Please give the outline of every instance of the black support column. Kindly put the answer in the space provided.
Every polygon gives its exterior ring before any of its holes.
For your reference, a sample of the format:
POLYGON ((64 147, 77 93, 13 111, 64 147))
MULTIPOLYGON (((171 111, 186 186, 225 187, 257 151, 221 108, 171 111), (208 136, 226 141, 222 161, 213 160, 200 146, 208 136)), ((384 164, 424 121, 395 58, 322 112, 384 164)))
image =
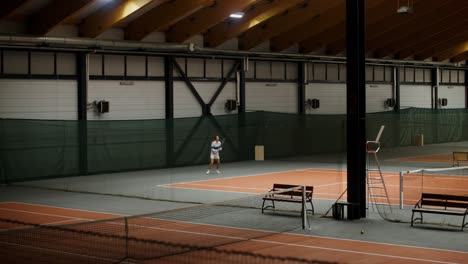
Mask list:
POLYGON ((245 71, 247 66, 246 63, 248 63, 246 59, 242 59, 239 64, 238 72, 239 74, 238 81, 238 87, 239 91, 238 92, 239 96, 237 99, 239 104, 238 111, 238 126, 239 132, 238 130, 239 137, 238 144, 238 160, 245 160, 249 158, 249 151, 246 147, 245 143, 247 138, 246 119, 246 100, 245 88, 246 90, 245 83, 245 71))
POLYGON ((436 68, 432 68, 431 71, 431 83, 432 99, 432 103, 433 109, 437 109, 439 108, 438 103, 438 85, 439 87, 438 78, 438 69, 436 68))
POLYGON ((246 109, 246 105, 245 101, 246 97, 245 90, 246 89, 245 84, 245 70, 247 66, 246 63, 249 63, 244 59, 242 60, 241 60, 239 68, 239 85, 238 83, 239 91, 239 99, 238 97, 239 103, 239 107, 238 112, 241 113, 245 113, 246 109))
POLYGON ((84 175, 88 174, 88 160, 87 119, 87 106, 88 72, 88 64, 87 62, 88 54, 84 52, 77 53, 76 63, 77 75, 78 102, 78 133, 79 169, 79 174, 84 175))
POLYGON ((348 201, 354 205, 348 207, 348 218, 353 219, 358 219, 366 216, 366 128, 365 87, 365 0, 346 0, 346 20, 347 28, 346 32, 347 52, 347 173, 348 201))
MULTIPOLYGON (((468 108, 468 70, 464 70, 464 77, 465 83, 464 81, 465 87, 465 107, 468 108)), ((466 61, 465 64, 466 65, 468 65, 466 61)))
POLYGON ((398 112, 399 111, 400 111, 401 106, 400 83, 400 68, 395 66, 394 69, 394 78, 395 94, 395 102, 394 111, 398 112))
POLYGON ((166 129, 166 167, 172 167, 174 158, 174 105, 174 96, 173 73, 174 67, 172 58, 167 55, 164 59, 164 63, 165 93, 165 107, 166 129))
POLYGON ((298 65, 298 113, 301 114, 305 114, 305 91, 306 81, 305 66, 306 62, 299 62, 298 65))

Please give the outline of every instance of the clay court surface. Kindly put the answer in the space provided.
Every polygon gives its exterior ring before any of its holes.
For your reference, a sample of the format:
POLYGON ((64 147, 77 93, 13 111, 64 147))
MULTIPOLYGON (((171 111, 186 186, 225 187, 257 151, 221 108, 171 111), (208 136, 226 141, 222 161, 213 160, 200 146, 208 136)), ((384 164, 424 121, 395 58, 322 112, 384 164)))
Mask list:
MULTIPOLYGON (((409 162, 420 162, 439 163, 444 163, 448 165, 446 166, 450 166, 454 163, 453 159, 453 155, 452 153, 448 153, 446 154, 425 155, 418 156, 406 157, 395 159, 396 161, 409 162)), ((466 165, 468 162, 466 161, 460 161, 457 163, 466 165)))
MULTIPOLYGON (((341 170, 309 169, 270 173, 239 177, 189 182, 165 185, 166 187, 191 189, 212 190, 226 192, 234 192, 258 194, 265 193, 269 191, 274 183, 314 186, 314 199, 327 199, 336 200, 346 189, 346 171, 341 170)), ((424 180, 422 174, 416 174, 414 175, 406 175, 403 182, 404 204, 410 205, 414 205, 420 197, 422 191, 434 193, 447 193, 447 190, 454 194, 468 195, 468 177, 462 176, 451 176, 442 174, 438 175, 424 175, 424 180)), ((400 199, 400 177, 398 172, 383 172, 383 176, 388 190, 390 200, 392 204, 398 204, 400 199)))
MULTIPOLYGON (((206 241, 207 237, 211 240, 225 240, 231 243, 219 248, 251 252, 276 256, 289 256, 299 258, 354 263, 468 263, 468 253, 454 251, 442 250, 367 242, 285 233, 281 234, 263 231, 218 226, 186 222, 178 222, 159 219, 143 219, 136 223, 140 228, 144 225, 144 230, 138 234, 142 238, 149 238, 153 237, 166 238, 173 242, 206 241), (246 240, 244 239, 254 236, 258 237, 259 233, 263 233, 259 239, 246 240)), ((120 217, 121 215, 29 204, 5 202, 0 204, 0 215, 5 218, 45 225, 51 225, 92 221, 120 217)), ((75 256, 83 261, 87 256, 75 256)), ((6 231, 7 226, 1 226, 2 232, 6 231)), ((108 221, 107 225, 112 225, 112 221, 108 221)), ((72 251, 68 254, 77 254, 72 251)), ((41 246, 37 245, 36 250, 41 246)))

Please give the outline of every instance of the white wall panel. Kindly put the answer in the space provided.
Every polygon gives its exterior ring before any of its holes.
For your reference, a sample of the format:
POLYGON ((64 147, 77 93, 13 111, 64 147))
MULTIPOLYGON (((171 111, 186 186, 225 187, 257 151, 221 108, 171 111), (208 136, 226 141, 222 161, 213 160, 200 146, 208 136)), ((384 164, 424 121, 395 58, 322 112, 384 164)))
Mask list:
POLYGON ((441 98, 446 98, 448 102, 447 101, 447 106, 440 106, 440 108, 465 108, 466 103, 465 101, 466 96, 465 87, 461 85, 441 85, 438 89, 438 97, 441 98))
POLYGON ((165 93, 164 82, 150 81, 134 81, 132 85, 120 85, 120 81, 108 81, 94 80, 89 82, 88 95, 88 102, 105 100, 110 102, 110 109, 109 113, 99 114, 94 110, 90 109, 88 112, 88 120, 117 120, 140 119, 159 119, 165 117, 165 93))
POLYGON ((188 58, 187 61, 187 70, 186 74, 190 77, 203 77, 204 73, 204 61, 203 59, 195 58, 188 58))
POLYGON ((145 62, 145 57, 143 56, 127 56, 127 76, 145 76, 146 67, 145 62))
POLYGON ((7 74, 27 74, 28 72, 28 52, 24 51, 4 51, 4 59, 3 57, 4 63, 4 73, 7 74))
POLYGON ((18 80, 2 79, 0 82, 0 118, 44 119, 77 120, 77 86, 76 81, 66 80, 18 80))
POLYGON ((246 82, 246 110, 251 111, 255 110, 266 111, 293 113, 297 113, 298 109, 297 100, 298 93, 297 95, 298 88, 296 83, 276 83, 254 82, 246 82))
POLYGON ((298 67, 297 63, 289 62, 287 62, 286 65, 286 79, 289 80, 297 80, 298 78, 298 67))
POLYGON ((124 74, 125 67, 124 56, 122 55, 105 55, 104 58, 104 75, 109 76, 123 76, 124 74))
POLYGON ((392 98, 392 92, 393 88, 391 84, 366 84, 366 111, 367 113, 387 111, 394 109, 386 107, 384 103, 387 98, 392 98))
POLYGON ((65 53, 57 53, 57 74, 62 75, 72 75, 76 74, 76 58, 75 54, 65 53))
POLYGON ((50 52, 32 52, 31 55, 31 73, 34 74, 45 74, 50 75, 54 74, 54 53, 50 52))
POLYGON ((89 75, 102 76, 103 74, 102 67, 102 63, 103 55, 99 54, 90 54, 89 57, 89 75))
MULTIPOLYGON (((174 117, 178 118, 183 117, 197 117, 202 115, 201 107, 195 97, 184 82, 176 81, 174 84, 174 117)), ((211 111, 212 115, 220 115, 229 114, 225 111, 224 107, 226 100, 230 99, 235 100, 236 98, 236 84, 233 82, 228 82, 212 106, 211 111)), ((219 82, 192 82, 192 83, 206 104, 209 102, 221 83, 219 82)), ((232 114, 238 112, 233 110, 232 114)))
POLYGON ((311 109, 307 108, 305 113, 316 114, 346 114, 346 84, 341 84, 333 83, 335 84, 319 83, 311 83, 306 85, 306 99, 320 99, 320 108, 316 109, 311 109))
POLYGON ((221 66, 222 60, 218 59, 206 59, 206 77, 210 78, 221 78, 222 76, 221 71, 222 67, 221 66))
POLYGON ((164 59, 161 57, 148 57, 148 75, 152 77, 160 77, 164 76, 164 59))
POLYGON ((415 107, 426 108, 431 108, 431 85, 400 85, 400 104, 401 108, 415 107))

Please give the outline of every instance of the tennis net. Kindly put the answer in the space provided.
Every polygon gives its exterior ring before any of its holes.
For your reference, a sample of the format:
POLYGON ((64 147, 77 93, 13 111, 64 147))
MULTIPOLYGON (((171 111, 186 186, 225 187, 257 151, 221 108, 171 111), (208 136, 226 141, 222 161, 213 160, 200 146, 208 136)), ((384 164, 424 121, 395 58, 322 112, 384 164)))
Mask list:
MULTIPOLYGON (((0 254, 7 263, 176 263, 327 263, 322 261, 298 258, 287 252, 279 253, 268 249, 281 233, 302 229, 304 204, 284 206, 278 204, 275 210, 262 212, 264 194, 222 202, 142 215, 64 225, 47 225, 28 223, 15 219, 0 219, 0 254)), ((287 192, 303 190, 301 186, 283 191, 287 192)))
POLYGON ((400 208, 403 209, 404 205, 409 205, 414 206, 417 201, 421 198, 421 194, 424 193, 449 194, 456 195, 468 196, 468 166, 461 167, 435 168, 429 168, 406 171, 400 171, 400 208))

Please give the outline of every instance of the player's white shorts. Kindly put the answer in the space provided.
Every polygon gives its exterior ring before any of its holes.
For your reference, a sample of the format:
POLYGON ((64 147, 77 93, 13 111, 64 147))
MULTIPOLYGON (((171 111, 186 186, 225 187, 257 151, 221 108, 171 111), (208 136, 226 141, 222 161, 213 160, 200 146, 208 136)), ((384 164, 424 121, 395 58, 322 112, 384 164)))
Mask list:
POLYGON ((220 159, 219 152, 211 152, 210 155, 210 159, 220 159))

